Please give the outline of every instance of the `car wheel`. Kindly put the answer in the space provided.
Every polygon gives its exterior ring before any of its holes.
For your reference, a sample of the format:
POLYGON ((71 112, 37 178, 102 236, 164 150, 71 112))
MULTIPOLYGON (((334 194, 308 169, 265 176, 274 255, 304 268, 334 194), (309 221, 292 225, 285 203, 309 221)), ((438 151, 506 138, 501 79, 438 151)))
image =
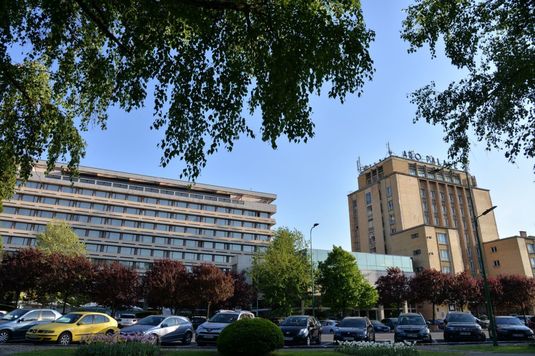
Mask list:
POLYGON ((485 334, 481 334, 480 339, 479 340, 483 342, 486 340, 486 335, 485 334))
POLYGON ((5 343, 9 340, 10 336, 10 332, 7 330, 1 330, 0 333, 0 344, 5 343))
POLYGON ((106 331, 105 335, 107 336, 111 336, 115 334, 116 333, 112 330, 107 330, 109 331, 106 331))
POLYGON ((149 339, 150 337, 150 343, 155 344, 153 345, 158 345, 160 341, 159 338, 160 337, 156 334, 150 334, 149 339))
POLYGON ((319 334, 316 340, 316 344, 319 345, 321 345, 321 334, 319 334))
POLYGON ((185 333, 187 334, 185 334, 183 339, 182 342, 184 345, 188 345, 191 344, 192 338, 192 333, 188 332, 185 333))
POLYGON ((72 335, 68 332, 64 332, 60 334, 57 340, 57 343, 63 346, 67 346, 67 345, 71 344, 72 340, 72 335))

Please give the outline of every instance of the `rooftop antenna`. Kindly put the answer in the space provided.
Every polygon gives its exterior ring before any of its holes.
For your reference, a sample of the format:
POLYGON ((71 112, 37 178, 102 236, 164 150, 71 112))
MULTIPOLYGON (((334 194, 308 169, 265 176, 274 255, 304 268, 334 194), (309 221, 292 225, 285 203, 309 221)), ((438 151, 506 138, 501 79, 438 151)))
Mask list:
POLYGON ((391 156, 393 153, 390 147, 390 145, 388 141, 387 143, 387 148, 388 156, 391 156))
POLYGON ((360 160, 360 156, 358 156, 357 163, 357 169, 359 173, 362 171, 361 161, 360 160))

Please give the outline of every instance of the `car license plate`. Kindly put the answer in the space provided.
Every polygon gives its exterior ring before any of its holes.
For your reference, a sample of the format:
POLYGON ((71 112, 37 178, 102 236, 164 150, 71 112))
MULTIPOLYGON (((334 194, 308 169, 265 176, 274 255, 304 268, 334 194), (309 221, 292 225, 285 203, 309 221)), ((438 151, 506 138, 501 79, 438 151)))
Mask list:
POLYGON ((215 335, 204 335, 204 338, 208 339, 212 339, 215 338, 215 335))
POLYGON ((415 338, 419 335, 417 333, 410 333, 406 335, 409 337, 415 338))
POLYGON ((292 341, 293 339, 293 337, 284 337, 284 340, 287 341, 292 341))
POLYGON ((460 335, 464 336, 468 336, 472 334, 469 332, 460 332, 460 335))
POLYGON ((524 337, 524 334, 512 334, 513 337, 524 337))

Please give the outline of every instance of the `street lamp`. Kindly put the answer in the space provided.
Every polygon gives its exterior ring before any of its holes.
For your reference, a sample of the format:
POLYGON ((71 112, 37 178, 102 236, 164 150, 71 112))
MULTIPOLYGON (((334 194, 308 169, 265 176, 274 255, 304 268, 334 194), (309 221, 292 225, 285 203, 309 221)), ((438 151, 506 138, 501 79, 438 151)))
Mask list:
POLYGON ((318 223, 314 223, 310 230, 309 236, 310 240, 310 252, 311 270, 312 295, 312 313, 315 318, 314 294, 314 264, 313 260, 312 241, 312 230, 320 224, 318 223))
POLYGON ((475 228, 475 235, 478 247, 480 268, 483 280, 484 292, 486 308, 490 323, 491 330, 491 336, 494 346, 498 346, 497 335, 494 313, 486 271, 485 264, 485 257, 479 233, 479 228, 478 219, 494 210, 498 206, 493 206, 487 209, 479 215, 476 215, 475 207, 471 183, 471 177, 468 171, 468 164, 465 165, 465 170, 471 202, 470 206, 472 211, 474 230, 475 228))

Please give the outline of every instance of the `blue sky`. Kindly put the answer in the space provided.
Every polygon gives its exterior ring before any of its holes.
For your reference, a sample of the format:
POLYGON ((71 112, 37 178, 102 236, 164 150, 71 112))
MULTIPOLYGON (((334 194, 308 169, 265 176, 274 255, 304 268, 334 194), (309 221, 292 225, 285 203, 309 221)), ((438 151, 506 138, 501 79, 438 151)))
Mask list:
MULTIPOLYGON (((373 81, 367 83, 363 97, 350 96, 344 104, 328 99, 326 95, 311 98, 316 136, 306 144, 292 144, 282 137, 277 150, 272 150, 269 144, 245 138, 237 142, 232 152, 221 151, 211 157, 197 182, 278 194, 276 225, 299 229, 307 237, 313 222, 321 224, 314 230, 314 247, 329 249, 335 244, 350 250, 349 221, 347 203, 347 194, 357 189, 357 173, 356 161, 360 157, 362 164, 370 164, 386 156, 388 142, 395 154, 410 150, 446 159, 448 146, 442 140, 443 134, 440 127, 434 127, 423 122, 413 123, 415 108, 406 97, 410 92, 434 80, 440 88, 463 75, 440 54, 433 60, 426 48, 412 54, 407 53, 408 45, 399 38, 403 14, 402 10, 410 1, 386 1, 368 0, 363 2, 364 14, 368 27, 376 31, 376 39, 371 48, 376 70, 373 81)), ((159 166, 161 152, 156 145, 162 133, 149 130, 152 119, 151 101, 145 109, 129 113, 114 109, 110 110, 108 129, 103 132, 96 127, 84 135, 88 145, 83 165, 177 179, 184 165, 177 160, 165 168, 159 166)), ((484 143, 475 143, 471 156, 471 171, 477 178, 479 186, 490 190, 493 203, 499 207, 495 211, 500 237, 512 236, 522 229, 535 236, 535 215, 532 210, 535 199, 535 176, 532 169, 534 161, 520 159, 515 165, 508 163, 501 152, 486 152, 484 143)), ((252 118, 254 128, 258 120, 252 118)))

